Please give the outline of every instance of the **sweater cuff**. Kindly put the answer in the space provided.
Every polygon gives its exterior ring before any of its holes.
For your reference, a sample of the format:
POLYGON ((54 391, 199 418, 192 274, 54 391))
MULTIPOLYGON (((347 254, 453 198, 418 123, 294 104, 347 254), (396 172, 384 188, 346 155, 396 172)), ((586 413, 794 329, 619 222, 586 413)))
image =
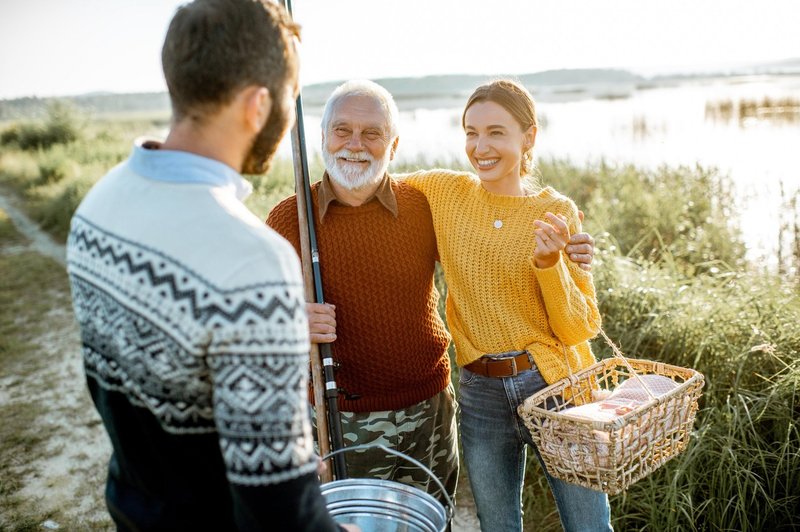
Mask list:
POLYGON ((558 261, 552 266, 548 268, 540 268, 536 266, 535 258, 531 258, 532 264, 543 295, 553 293, 563 293, 566 287, 569 283, 570 275, 565 263, 563 256, 560 256, 558 261))

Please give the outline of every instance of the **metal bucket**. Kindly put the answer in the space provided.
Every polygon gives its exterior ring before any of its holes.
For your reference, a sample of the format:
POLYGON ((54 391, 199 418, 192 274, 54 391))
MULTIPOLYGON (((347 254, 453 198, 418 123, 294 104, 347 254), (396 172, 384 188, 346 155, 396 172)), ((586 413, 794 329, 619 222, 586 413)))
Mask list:
POLYGON ((345 479, 322 484, 321 489, 329 511, 334 520, 341 524, 349 523, 358 525, 363 532, 444 532, 453 512, 453 503, 439 479, 424 465, 400 452, 381 445, 359 445, 335 451, 322 458, 326 459, 343 452, 374 448, 378 448, 390 454, 403 458, 424 470, 438 486, 448 504, 447 510, 436 498, 417 488, 393 481, 373 479, 345 479))

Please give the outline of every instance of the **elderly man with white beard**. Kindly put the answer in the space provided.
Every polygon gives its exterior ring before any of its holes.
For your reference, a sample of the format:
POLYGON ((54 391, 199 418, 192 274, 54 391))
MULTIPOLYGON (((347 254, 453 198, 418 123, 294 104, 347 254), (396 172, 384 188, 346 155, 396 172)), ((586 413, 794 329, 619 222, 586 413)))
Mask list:
MULTIPOLYGON (((322 122, 322 151, 326 169, 321 181, 312 185, 312 200, 327 303, 308 305, 311 342, 332 343, 333 357, 340 366, 336 379, 342 390, 339 401, 345 445, 384 444, 424 463, 442 482, 453 498, 459 473, 454 393, 450 378, 449 335, 437 311, 438 293, 434 284, 434 270, 438 255, 430 209, 423 194, 386 173, 398 147, 398 110, 389 92, 371 81, 349 81, 335 89, 325 106, 322 122)), ((423 471, 376 449, 347 454, 346 460, 350 477, 387 479, 414 485, 443 500, 436 486, 423 471)), ((274 207, 266 222, 300 250, 296 197, 291 196, 274 207)), ((593 249, 590 235, 574 235, 571 252, 588 267, 593 249)))

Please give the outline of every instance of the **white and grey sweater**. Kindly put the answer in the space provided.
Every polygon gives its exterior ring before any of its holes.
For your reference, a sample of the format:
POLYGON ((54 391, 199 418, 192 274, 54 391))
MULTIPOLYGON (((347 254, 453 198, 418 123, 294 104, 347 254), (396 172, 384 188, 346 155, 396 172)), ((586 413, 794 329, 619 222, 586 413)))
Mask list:
MULTIPOLYGON (((120 494, 139 491, 170 505, 178 488, 183 506, 194 488, 200 490, 192 506, 208 504, 227 490, 231 499, 217 507, 232 507, 230 518, 242 528, 259 527, 258 519, 273 522, 270 513, 259 516, 265 508, 248 508, 262 498, 303 497, 309 487, 297 483, 315 482, 316 465, 307 407, 308 332, 299 262, 293 248, 246 208, 240 199, 246 189, 237 173, 220 163, 182 152, 162 152, 137 146, 131 158, 111 171, 87 195, 74 216, 68 241, 68 266, 75 312, 81 329, 85 367, 91 392, 115 448, 108 480, 120 494), (194 486, 227 482, 228 486, 194 486), (268 489, 261 494, 243 488, 268 489), (143 425, 132 431, 137 420, 143 425)), ((108 506, 122 507, 120 519, 137 519, 148 505, 127 508, 128 501, 114 500, 108 506)), ((311 518, 325 520, 317 500, 311 518)), ((284 513, 294 511, 289 500, 282 501, 284 513)))

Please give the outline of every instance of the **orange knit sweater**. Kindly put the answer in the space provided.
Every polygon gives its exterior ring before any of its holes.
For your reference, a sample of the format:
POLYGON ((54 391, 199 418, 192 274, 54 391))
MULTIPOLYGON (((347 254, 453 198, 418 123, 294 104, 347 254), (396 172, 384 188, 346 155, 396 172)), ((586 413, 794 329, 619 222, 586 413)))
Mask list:
MULTIPOLYGON (((336 305, 337 339, 332 345, 334 359, 341 365, 336 374, 337 385, 351 397, 358 394, 358 400, 340 394, 339 410, 356 412, 392 410, 406 407, 430 398, 444 389, 450 381, 450 368, 447 350, 449 336, 437 312, 438 295, 432 281, 437 252, 435 236, 429 206, 423 194, 404 183, 392 182, 399 213, 397 219, 375 199, 359 207, 347 207, 335 202, 330 205, 322 223, 318 221, 317 182, 312 189, 321 271, 326 302, 336 305)), ((293 195, 274 207, 266 222, 290 241, 300 254, 296 199, 293 195)))

